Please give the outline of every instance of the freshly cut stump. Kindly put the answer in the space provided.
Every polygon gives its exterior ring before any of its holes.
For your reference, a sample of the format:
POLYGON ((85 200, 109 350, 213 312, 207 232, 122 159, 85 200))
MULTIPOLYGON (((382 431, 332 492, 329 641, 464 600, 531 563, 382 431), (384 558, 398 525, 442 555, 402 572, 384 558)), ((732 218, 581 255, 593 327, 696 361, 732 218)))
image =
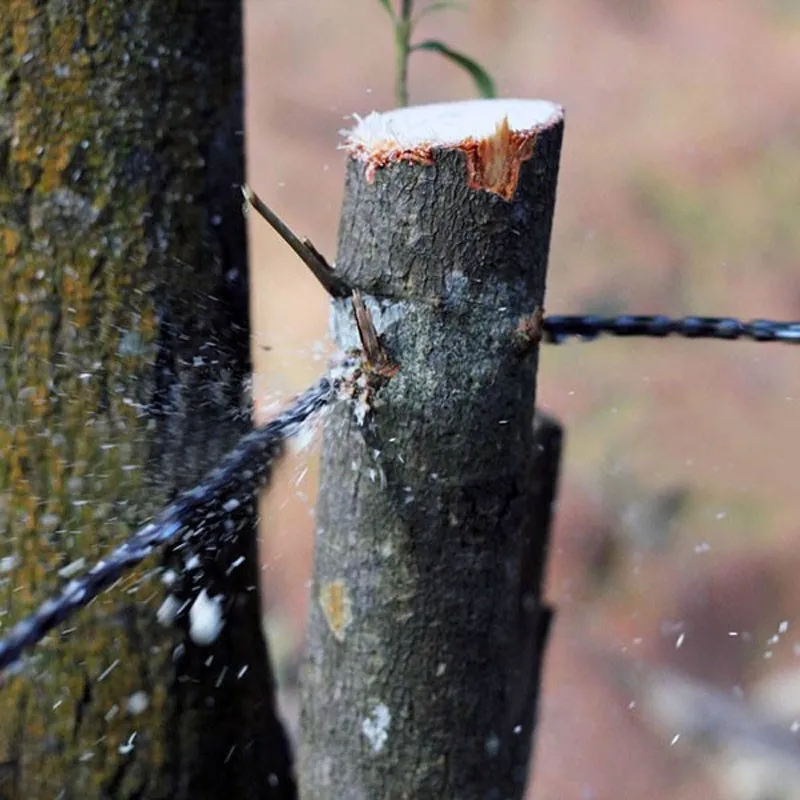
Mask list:
MULTIPOLYGON (((533 424, 539 329, 563 127, 562 108, 543 101, 493 100, 414 107, 366 117, 347 134, 348 167, 336 272, 362 295, 395 373, 369 374, 370 389, 355 402, 343 399, 326 418, 307 662, 304 671, 300 779, 303 798, 346 800, 522 798, 524 791, 536 689, 549 613, 542 604, 540 587, 552 495, 541 488, 556 473, 544 467, 533 424)), ((350 300, 336 300, 332 312, 332 330, 343 350, 361 346, 350 300)))

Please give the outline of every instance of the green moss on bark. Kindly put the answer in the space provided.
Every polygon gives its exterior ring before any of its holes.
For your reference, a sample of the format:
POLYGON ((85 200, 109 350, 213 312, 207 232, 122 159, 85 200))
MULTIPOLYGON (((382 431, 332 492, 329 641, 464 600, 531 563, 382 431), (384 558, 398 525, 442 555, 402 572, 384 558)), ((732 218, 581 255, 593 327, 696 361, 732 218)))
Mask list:
MULTIPOLYGON (((248 369, 246 311, 246 249, 236 186, 242 175, 240 5, 226 0, 63 1, 5 0, 0 16, 0 560, 9 569, 0 575, 0 634, 64 581, 58 571, 75 561, 90 563, 207 468, 249 425, 241 394, 248 369)), ((212 796, 215 784, 201 776, 214 765, 225 775, 216 747, 231 750, 235 726, 252 742, 260 725, 244 722, 225 686, 213 697, 211 676, 196 666, 178 667, 172 653, 184 634, 157 626, 154 613, 165 593, 160 581, 146 578, 150 562, 44 641, 0 693, 0 798, 212 796), (222 701, 232 703, 230 724, 217 723, 218 744, 206 742, 222 701), (182 676, 198 688, 193 693, 180 683, 182 676)), ((239 613, 249 630, 237 644, 252 651, 251 679, 265 683, 247 702, 257 707, 272 687, 260 640, 254 564, 241 570, 239 613)), ((243 744, 230 762, 244 783, 254 776, 243 744)), ((241 545, 252 563, 253 541, 241 545)))

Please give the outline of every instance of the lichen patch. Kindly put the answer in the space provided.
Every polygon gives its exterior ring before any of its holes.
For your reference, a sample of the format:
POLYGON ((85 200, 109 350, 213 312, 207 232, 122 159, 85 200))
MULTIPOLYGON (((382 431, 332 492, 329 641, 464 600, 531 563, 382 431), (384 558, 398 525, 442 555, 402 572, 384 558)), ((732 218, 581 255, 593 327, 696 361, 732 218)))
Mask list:
POLYGON ((391 717, 389 709, 384 703, 378 703, 373 709, 370 715, 362 721, 362 733, 368 741, 374 753, 380 753, 387 741, 391 717))
POLYGON ((319 602, 330 630, 337 641, 344 642, 346 629, 352 621, 352 605, 347 585, 344 580, 338 579, 322 584, 319 595, 319 602))

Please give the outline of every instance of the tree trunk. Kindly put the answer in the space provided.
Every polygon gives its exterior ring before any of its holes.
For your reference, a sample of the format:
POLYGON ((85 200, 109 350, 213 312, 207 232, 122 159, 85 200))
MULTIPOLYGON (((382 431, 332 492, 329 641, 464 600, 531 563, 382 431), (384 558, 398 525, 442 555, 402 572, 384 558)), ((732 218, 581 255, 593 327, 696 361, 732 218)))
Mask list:
MULTIPOLYGON (((90 0, 77 4, 51 0, 0 0, 0 559, 0 635, 84 564, 88 565, 187 485, 199 479, 250 426, 247 386, 250 376, 246 244, 239 189, 243 173, 241 9, 238 0, 90 0)), ((286 745, 273 714, 273 684, 260 626, 254 504, 248 496, 237 513, 238 536, 215 552, 205 547, 190 574, 185 549, 172 554, 178 580, 167 590, 151 561, 46 639, 0 689, 0 798, 235 798, 292 797, 286 745), (224 592, 225 626, 217 641, 202 647, 187 636, 185 620, 168 629, 158 625, 155 613, 167 591, 191 599, 202 588, 224 592)))
MULTIPOLYGON (((558 454, 558 434, 550 424, 533 425, 538 342, 563 123, 562 110, 549 104, 517 101, 483 101, 408 109, 362 120, 352 133, 337 264, 338 274, 363 294, 390 363, 365 365, 367 388, 356 402, 337 403, 325 423, 310 626, 302 696, 301 797, 340 800, 522 798, 537 687, 549 615, 541 600, 541 579, 558 454)), ((333 330, 343 349, 359 346, 349 302, 334 301, 333 330)))

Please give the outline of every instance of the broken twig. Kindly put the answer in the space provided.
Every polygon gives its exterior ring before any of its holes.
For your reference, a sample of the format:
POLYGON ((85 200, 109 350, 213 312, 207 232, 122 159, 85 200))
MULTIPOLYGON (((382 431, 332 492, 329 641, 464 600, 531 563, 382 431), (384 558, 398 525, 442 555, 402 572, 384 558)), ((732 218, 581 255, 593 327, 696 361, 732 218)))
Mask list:
POLYGON ((390 379, 398 370, 398 366, 392 362, 380 340, 370 313, 363 300, 361 293, 357 290, 353 290, 351 299, 356 321, 357 328, 363 349, 365 365, 373 372, 390 379))
POLYGON ((335 273, 334 269, 308 239, 300 240, 291 230, 263 200, 245 184, 242 188, 242 193, 247 204, 252 207, 265 219, 306 265, 331 297, 342 298, 349 296, 352 291, 351 287, 335 273))

